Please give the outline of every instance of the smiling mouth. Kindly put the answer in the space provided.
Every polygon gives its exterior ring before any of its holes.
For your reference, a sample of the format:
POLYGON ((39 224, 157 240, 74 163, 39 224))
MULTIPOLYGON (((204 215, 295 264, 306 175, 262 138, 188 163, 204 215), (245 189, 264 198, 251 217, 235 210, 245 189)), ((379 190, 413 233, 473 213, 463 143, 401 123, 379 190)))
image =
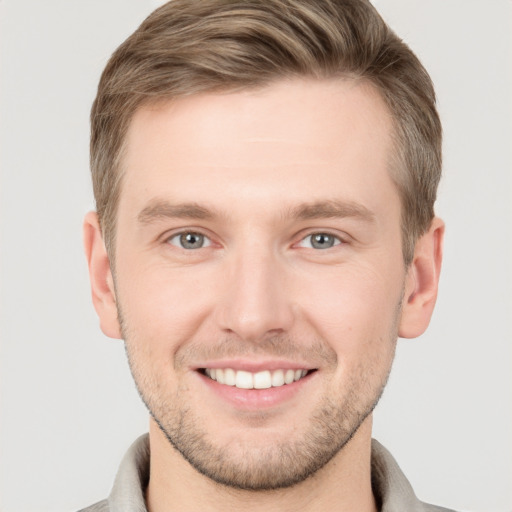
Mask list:
POLYGON ((242 389, 265 389, 287 385, 300 380, 316 370, 298 369, 289 369, 265 370, 254 373, 242 370, 235 370, 231 368, 222 369, 218 368, 202 368, 199 372, 222 385, 233 386, 242 389))

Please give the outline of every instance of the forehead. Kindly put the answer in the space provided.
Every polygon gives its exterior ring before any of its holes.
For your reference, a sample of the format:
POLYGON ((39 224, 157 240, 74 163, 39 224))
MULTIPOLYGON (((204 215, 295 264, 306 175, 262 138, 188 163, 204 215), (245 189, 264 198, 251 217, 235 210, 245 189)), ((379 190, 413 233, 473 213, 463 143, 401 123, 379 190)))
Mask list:
POLYGON ((257 90, 216 94, 202 94, 146 106, 135 113, 128 131, 123 162, 123 180, 120 202, 135 191, 147 197, 162 195, 178 200, 187 199, 204 200, 225 195, 225 200, 234 200, 249 189, 252 197, 270 200, 272 196, 283 201, 301 194, 319 195, 310 199, 326 199, 325 195, 354 194, 366 190, 370 193, 379 187, 379 182, 389 182, 388 166, 392 143, 392 121, 389 111, 377 91, 367 83, 350 79, 323 80, 284 80, 257 90), (220 181, 223 187, 212 186, 220 181))

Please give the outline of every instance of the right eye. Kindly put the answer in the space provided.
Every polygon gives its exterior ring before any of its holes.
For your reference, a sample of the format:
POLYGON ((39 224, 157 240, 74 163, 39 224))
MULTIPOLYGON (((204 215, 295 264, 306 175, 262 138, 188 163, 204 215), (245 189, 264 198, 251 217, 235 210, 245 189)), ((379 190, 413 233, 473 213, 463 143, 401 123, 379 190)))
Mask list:
POLYGON ((200 249, 211 245, 210 239, 204 235, 200 233, 189 231, 191 232, 182 232, 175 235, 167 239, 167 243, 180 248, 188 250, 200 249))

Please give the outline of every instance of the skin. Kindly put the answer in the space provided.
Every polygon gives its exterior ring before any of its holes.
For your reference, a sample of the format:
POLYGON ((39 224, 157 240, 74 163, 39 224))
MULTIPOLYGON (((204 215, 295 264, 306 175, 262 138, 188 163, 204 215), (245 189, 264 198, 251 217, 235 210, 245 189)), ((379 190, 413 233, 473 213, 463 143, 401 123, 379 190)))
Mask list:
POLYGON ((399 196, 389 174, 392 127, 390 115, 380 96, 367 84, 348 80, 279 82, 255 91, 200 95, 140 109, 133 118, 126 142, 115 251, 115 279, 94 212, 85 217, 84 234, 94 302, 104 334, 125 340, 130 366, 139 390, 152 415, 150 424, 151 474, 147 496, 149 510, 222 510, 238 507, 248 510, 376 510, 370 479, 371 413, 386 383, 394 355, 397 336, 416 337, 426 329, 435 303, 441 260, 443 223, 435 218, 428 232, 418 241, 412 264, 406 269, 402 257, 399 196), (233 367, 255 371, 286 366, 312 371, 305 379, 287 387, 247 392, 215 383, 197 369, 207 367, 233 367), (183 249, 180 234, 196 233, 205 237, 204 247, 183 249), (327 234, 327 249, 312 246, 313 234, 327 234))

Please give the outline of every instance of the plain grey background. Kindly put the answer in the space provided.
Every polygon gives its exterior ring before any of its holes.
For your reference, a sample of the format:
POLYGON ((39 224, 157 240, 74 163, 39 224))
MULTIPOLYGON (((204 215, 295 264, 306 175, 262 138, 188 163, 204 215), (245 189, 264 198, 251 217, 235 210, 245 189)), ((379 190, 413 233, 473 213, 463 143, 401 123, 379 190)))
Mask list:
MULTIPOLYGON (((35 512, 76 510, 108 495, 120 458, 134 438, 147 429, 147 414, 138 397, 127 368, 122 343, 103 337, 90 301, 87 272, 81 244, 81 221, 93 204, 88 172, 88 116, 101 70, 114 49, 159 2, 137 0, 0 0, 1 68, 1 194, 0 499, 2 512, 35 512)), ((418 340, 399 341, 397 358, 389 387, 375 414, 375 435, 396 457, 421 499, 469 512, 512 511, 512 246, 512 104, 512 4, 511 0, 376 0, 376 4, 387 21, 420 57, 436 83, 445 132, 445 175, 441 185, 437 210, 447 223, 445 255, 438 305, 429 331, 418 340)))

